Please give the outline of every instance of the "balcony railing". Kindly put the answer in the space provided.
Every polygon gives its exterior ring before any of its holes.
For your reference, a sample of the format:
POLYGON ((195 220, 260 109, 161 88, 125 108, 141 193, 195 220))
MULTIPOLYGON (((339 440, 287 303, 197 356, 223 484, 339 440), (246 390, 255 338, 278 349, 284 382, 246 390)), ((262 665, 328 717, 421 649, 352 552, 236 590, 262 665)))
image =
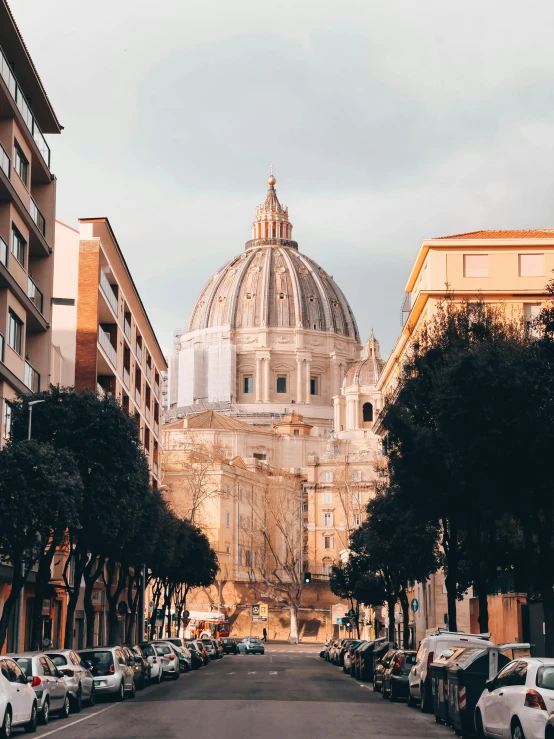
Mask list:
POLYGON ((24 95, 2 50, 0 50, 0 74, 9 90, 11 95, 17 106, 35 142, 42 157, 50 169, 50 150, 26 100, 24 95))
POLYGON ((31 195, 30 202, 30 206, 29 211, 33 220, 39 229, 42 235, 45 236, 45 219, 31 195))
POLYGON ((135 388, 135 401, 138 406, 140 406, 141 401, 141 397, 140 390, 137 388, 135 388))
POLYGON ((108 357, 108 358, 115 368, 116 367, 117 361, 117 354, 115 349, 110 342, 110 338, 106 332, 99 326, 98 333, 98 340, 101 347, 108 357))
POLYGON ((25 361, 24 374, 24 384, 34 393, 38 393, 40 390, 40 375, 32 366, 28 361, 25 361))
POLYGON ((129 389, 130 385, 130 377, 129 370, 125 368, 123 370, 123 381, 126 388, 129 389))
POLYGON ((124 323, 124 331, 125 335, 130 342, 131 340, 131 326, 129 322, 125 320, 124 323))
POLYGON ((28 282, 27 295, 31 301, 38 309, 42 315, 43 311, 43 294, 34 282, 32 278, 28 275, 28 282))
POLYGON ((136 347, 136 355, 139 362, 142 362, 142 349, 141 347, 137 342, 136 347))
POLYGON ((151 366, 147 364, 146 367, 146 376, 149 381, 151 380, 151 366))
POLYGON ((112 287, 107 278, 105 273, 102 269, 100 272, 100 284, 101 288, 114 312, 117 316, 118 308, 118 301, 117 297, 114 292, 112 287))
POLYGON ((8 245, 1 236, 0 239, 0 261, 3 265, 7 267, 8 259, 8 245))
POLYGON ((11 162, 9 156, 2 145, 0 143, 0 167, 4 172, 8 178, 10 178, 11 162))

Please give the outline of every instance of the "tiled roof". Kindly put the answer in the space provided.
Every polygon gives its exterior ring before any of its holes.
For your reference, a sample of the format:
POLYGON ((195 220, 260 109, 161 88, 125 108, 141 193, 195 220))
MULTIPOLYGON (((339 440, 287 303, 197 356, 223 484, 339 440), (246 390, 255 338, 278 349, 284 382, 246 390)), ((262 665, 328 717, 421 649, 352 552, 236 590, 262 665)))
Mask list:
MULTIPOLYGON (((208 429, 231 430, 259 433, 273 434, 274 432, 269 430, 260 428, 243 422, 213 410, 209 410, 204 412, 193 415, 187 417, 187 429, 208 429)), ((182 429, 184 425, 183 419, 179 419, 163 426, 163 430, 178 429, 182 429)))
POLYGON ((554 229, 539 229, 537 230, 483 230, 446 236, 436 237, 436 240, 445 239, 538 239, 542 238, 547 239, 554 239, 554 229))

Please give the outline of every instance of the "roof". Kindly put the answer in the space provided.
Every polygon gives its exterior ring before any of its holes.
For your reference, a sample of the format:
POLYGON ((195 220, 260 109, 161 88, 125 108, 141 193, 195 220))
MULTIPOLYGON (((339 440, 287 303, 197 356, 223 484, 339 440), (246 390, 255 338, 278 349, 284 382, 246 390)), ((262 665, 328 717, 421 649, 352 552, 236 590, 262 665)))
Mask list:
POLYGON ((212 429, 232 431, 240 431, 253 433, 274 434, 274 432, 269 430, 259 428, 230 417, 224 414, 211 410, 186 417, 187 425, 184 424, 184 419, 177 420, 163 426, 163 430, 180 429, 184 428, 191 429, 212 429))
POLYGON ((359 360, 350 366, 344 380, 344 387, 350 387, 355 385, 364 386, 369 386, 376 385, 379 376, 384 368, 385 362, 381 357, 379 343, 375 337, 372 329, 369 339, 365 345, 364 356, 359 360))
POLYGON ((550 239, 554 239, 554 229, 535 229, 533 230, 480 230, 472 232, 458 234, 447 236, 436 237, 436 240, 447 239, 535 239, 539 238, 550 239))

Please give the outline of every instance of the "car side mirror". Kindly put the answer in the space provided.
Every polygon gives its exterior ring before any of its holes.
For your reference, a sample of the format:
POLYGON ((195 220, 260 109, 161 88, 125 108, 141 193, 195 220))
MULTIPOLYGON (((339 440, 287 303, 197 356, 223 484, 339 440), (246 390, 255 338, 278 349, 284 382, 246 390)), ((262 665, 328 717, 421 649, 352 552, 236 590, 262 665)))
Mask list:
POLYGON ((495 685, 496 681, 494 677, 493 679, 489 680, 486 681, 485 686, 488 691, 491 692, 495 689, 495 685))

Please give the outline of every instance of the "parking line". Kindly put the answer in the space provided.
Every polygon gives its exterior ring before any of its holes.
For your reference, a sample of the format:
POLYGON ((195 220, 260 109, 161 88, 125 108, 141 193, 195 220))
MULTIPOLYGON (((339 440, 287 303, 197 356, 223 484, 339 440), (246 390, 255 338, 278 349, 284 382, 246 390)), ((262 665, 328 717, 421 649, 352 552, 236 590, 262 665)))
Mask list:
POLYGON ((97 716, 115 707, 118 704, 114 704, 94 713, 88 715, 82 718, 65 725, 61 726, 46 733, 41 735, 41 737, 45 737, 50 736, 58 732, 66 729, 89 719, 97 716))

